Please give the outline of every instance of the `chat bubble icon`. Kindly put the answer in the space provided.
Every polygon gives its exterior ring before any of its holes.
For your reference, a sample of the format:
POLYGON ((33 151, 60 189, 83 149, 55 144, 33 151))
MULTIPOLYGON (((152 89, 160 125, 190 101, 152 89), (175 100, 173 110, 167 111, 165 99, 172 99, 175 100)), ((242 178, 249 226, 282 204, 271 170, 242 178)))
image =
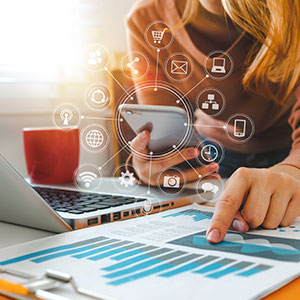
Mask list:
POLYGON ((204 193, 208 192, 212 192, 214 189, 214 185, 212 183, 208 182, 204 183, 203 183, 201 187, 203 189, 204 193))

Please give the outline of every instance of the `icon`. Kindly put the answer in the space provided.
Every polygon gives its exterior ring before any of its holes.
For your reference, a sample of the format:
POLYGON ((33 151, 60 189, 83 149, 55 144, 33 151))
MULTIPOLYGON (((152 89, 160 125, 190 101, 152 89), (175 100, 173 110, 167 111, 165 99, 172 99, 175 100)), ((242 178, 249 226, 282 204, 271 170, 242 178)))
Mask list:
POLYGON ((81 120, 81 116, 79 111, 77 107, 76 108, 73 104, 67 103, 58 106, 54 111, 52 118, 53 121, 56 126, 62 129, 68 130, 72 130, 72 129, 77 127, 79 124, 81 120))
POLYGON ((205 72, 208 74, 211 79, 219 80, 223 80, 229 77, 233 71, 234 65, 233 59, 232 58, 228 52, 224 51, 217 50, 212 52, 208 54, 206 61, 204 65, 205 72))
POLYGON ((127 188, 130 186, 134 185, 134 184, 136 181, 133 173, 132 173, 127 170, 125 171, 127 172, 121 172, 121 176, 118 178, 120 182, 120 184, 125 186, 127 188))
POLYGON ((206 182, 202 184, 201 187, 204 192, 204 193, 211 192, 215 194, 217 194, 219 190, 219 187, 218 186, 213 184, 214 183, 206 182))
POLYGON ((94 190, 100 183, 101 175, 98 168, 96 166, 89 164, 84 164, 79 167, 76 172, 74 177, 74 181, 75 185, 82 189, 94 190))
POLYGON ((173 41, 173 35, 169 25, 162 21, 155 21, 148 26, 144 33, 144 36, 145 40, 149 45, 151 47, 157 50, 158 53, 160 49, 162 49, 167 48, 173 41))
POLYGON ((92 109, 101 110, 105 109, 110 103, 110 93, 108 89, 106 87, 99 84, 97 84, 89 87, 86 91, 85 98, 86 102, 92 109))
POLYGON ((135 58, 132 62, 128 62, 127 65, 128 68, 132 71, 134 75, 138 75, 139 74, 139 70, 134 67, 133 65, 139 62, 140 60, 140 58, 139 57, 135 57, 135 58))
POLYGON ((223 94, 217 89, 213 88, 207 88, 200 92, 198 96, 196 104, 197 104, 197 108, 201 110, 207 114, 214 117, 222 113, 225 107, 225 98, 223 94))
POLYGON ((225 66, 226 66, 226 62, 225 58, 215 58, 217 57, 213 58, 213 66, 211 70, 211 72, 216 73, 226 73, 225 66))
POLYGON ((170 176, 166 175, 168 176, 164 176, 164 180, 163 185, 165 188, 179 188, 180 186, 180 180, 179 176, 173 175, 175 176, 170 176))
POLYGON ((226 125, 226 129, 225 131, 229 139, 239 144, 244 143, 250 140, 253 136, 255 132, 255 126, 254 122, 251 117, 247 116, 249 115, 238 113, 240 114, 235 114, 228 119, 226 125))
POLYGON ((203 110, 207 110, 211 107, 212 110, 219 110, 219 105, 215 100, 214 102, 215 98, 215 95, 213 94, 208 94, 207 99, 208 100, 203 103, 202 104, 202 108, 203 110))
POLYGON ((60 117, 63 122, 64 127, 65 126, 69 126, 69 122, 73 119, 73 114, 71 110, 69 109, 63 109, 60 114, 60 117))
POLYGON ((201 151, 201 157, 207 162, 215 162, 213 161, 217 160, 219 153, 217 147, 216 147, 213 145, 209 144, 209 145, 204 146, 201 151))
POLYGON ((198 194, 201 199, 206 202, 209 201, 215 201, 219 199, 219 198, 222 194, 224 190, 224 185, 223 181, 219 178, 219 175, 213 174, 201 178, 196 184, 196 189, 198 190, 198 194))
POLYGON ((97 51, 91 51, 89 54, 88 64, 90 65, 94 65, 101 64, 103 63, 102 54, 100 50, 95 50, 97 51))
POLYGON ((193 68, 192 60, 190 57, 183 53, 176 53, 172 55, 171 55, 166 62, 165 67, 165 71, 168 76, 172 79, 176 81, 180 81, 188 79, 192 74, 193 68))
POLYGON ((93 102, 97 104, 101 104, 105 103, 106 99, 106 95, 105 94, 102 90, 98 89, 97 90, 93 92, 91 98, 91 102, 93 102))
POLYGON ((84 148, 88 151, 93 153, 102 151, 107 146, 108 142, 108 135, 106 130, 102 127, 98 125, 94 124, 87 127, 82 131, 81 138, 81 143, 84 148))
POLYGON ((150 213, 152 210, 152 203, 150 199, 148 199, 144 201, 143 204, 143 212, 146 213, 150 213))
POLYGON ((171 62, 171 73, 174 74, 180 74, 187 75, 188 71, 188 62, 186 61, 177 61, 175 60, 171 62))
POLYGON ((86 141, 89 146, 93 148, 97 148, 99 147, 103 144, 104 140, 103 134, 98 130, 93 129, 88 132, 86 136, 86 141))
POLYGON ((237 137, 245 137, 246 133, 246 120, 240 119, 235 119, 234 122, 234 136, 237 137))
POLYGON ((167 32, 168 28, 165 28, 161 31, 153 30, 152 33, 153 38, 153 42, 156 43, 161 44, 162 41, 164 36, 166 30, 167 32))
POLYGON ((78 177, 84 182, 84 186, 87 188, 89 188, 90 187, 92 182, 97 178, 97 175, 92 172, 84 172, 80 173, 78 177))

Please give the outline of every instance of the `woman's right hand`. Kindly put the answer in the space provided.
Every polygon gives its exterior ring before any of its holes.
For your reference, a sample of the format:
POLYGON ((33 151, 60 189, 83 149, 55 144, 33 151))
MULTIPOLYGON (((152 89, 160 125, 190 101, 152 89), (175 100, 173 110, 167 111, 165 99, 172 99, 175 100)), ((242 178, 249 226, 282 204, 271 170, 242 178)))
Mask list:
POLYGON ((131 147, 133 156, 132 163, 136 173, 141 181, 146 184, 149 184, 153 186, 163 185, 163 180, 164 176, 159 176, 162 174, 170 176, 176 175, 180 177, 180 182, 184 182, 184 183, 196 181, 201 177, 210 175, 218 171, 219 167, 217 163, 212 163, 206 166, 202 166, 194 169, 193 168, 183 171, 184 177, 183 179, 181 173, 171 169, 172 170, 167 170, 187 160, 190 160, 199 156, 199 150, 196 148, 186 148, 170 155, 170 156, 158 159, 149 160, 150 154, 147 146, 150 140, 150 133, 147 131, 143 131, 137 135, 131 144, 131 147), (140 153, 146 156, 142 157, 136 153, 140 153))

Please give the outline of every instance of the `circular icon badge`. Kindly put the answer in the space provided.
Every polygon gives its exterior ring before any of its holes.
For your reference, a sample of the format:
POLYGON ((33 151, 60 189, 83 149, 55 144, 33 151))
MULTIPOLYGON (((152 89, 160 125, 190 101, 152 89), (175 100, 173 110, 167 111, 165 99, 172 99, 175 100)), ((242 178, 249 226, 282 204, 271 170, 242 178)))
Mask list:
POLYGON ((209 140, 202 142, 198 147, 199 150, 200 148, 200 155, 198 158, 199 163, 204 164, 202 165, 207 165, 207 163, 220 163, 223 161, 225 154, 224 148, 223 147, 220 143, 215 140, 209 140))
POLYGON ((114 170, 113 177, 116 178, 113 182, 114 182, 115 187, 121 192, 125 194, 129 192, 131 192, 138 187, 138 181, 134 173, 129 171, 125 169, 125 165, 121 165, 116 169, 114 170))
POLYGON ((88 69, 92 71, 99 71, 106 67, 106 66, 108 62, 108 54, 106 50, 102 45, 98 44, 94 44, 90 45, 86 48, 84 57, 85 61, 84 62, 88 69))
POLYGON ((244 114, 235 114, 228 119, 226 129, 226 133, 230 140, 237 143, 244 143, 250 140, 253 136, 255 131, 255 127, 254 122, 248 115, 244 114))
POLYGON ((177 195, 181 193, 184 189, 185 184, 186 182, 184 173, 178 168, 174 167, 171 168, 167 170, 169 171, 164 171, 158 176, 159 187, 162 192, 168 195, 177 195))
POLYGON ((224 190, 224 184, 222 180, 216 175, 211 175, 203 177, 201 179, 197 181, 196 186, 196 188, 201 199, 206 202, 209 201, 214 201, 219 199, 222 194, 224 190))
POLYGON ((122 68, 123 72, 126 76, 130 78, 137 79, 143 77, 147 72, 149 68, 149 62, 145 55, 139 52, 134 51, 130 53, 123 58, 122 63, 122 68))
POLYGON ((192 74, 193 70, 193 66, 192 59, 188 56, 186 54, 180 53, 176 53, 169 57, 167 61, 166 60, 165 71, 166 73, 171 80, 178 81, 182 81, 188 79, 192 74))
POLYGON ((79 167, 75 173, 74 180, 75 185, 78 187, 82 189, 89 190, 94 190, 99 186, 100 182, 101 175, 98 168, 96 166, 89 164, 84 164, 79 167))
POLYGON ((98 152, 102 152, 100 151, 104 150, 108 143, 108 139, 109 139, 107 131, 102 127, 98 125, 94 124, 87 127, 82 131, 81 138, 81 142, 84 148, 88 151, 93 153, 98 152))
POLYGON ((86 92, 85 99, 88 106, 93 109, 98 110, 103 110, 109 107, 111 97, 110 92, 107 87, 106 87, 102 85, 96 84, 89 87, 86 92))
POLYGON ((234 63, 232 58, 227 52, 218 50, 210 53, 207 57, 206 61, 204 65, 205 71, 209 76, 211 78, 217 80, 221 80, 225 79, 229 77, 233 71, 234 67, 234 63))
POLYGON ((163 209, 161 203, 162 202, 158 198, 153 195, 149 196, 149 194, 145 195, 141 195, 138 199, 137 197, 136 200, 134 204, 134 208, 132 211, 132 216, 146 216, 150 214, 156 212, 154 213, 161 212, 163 209), (134 215, 133 214, 135 211, 134 215))
POLYGON ((207 114, 213 117, 215 117, 223 112, 224 109, 226 104, 224 95, 217 89, 213 88, 208 88, 201 91, 197 98, 197 103, 196 101, 197 108, 201 110, 207 114))
POLYGON ((81 119, 81 116, 79 111, 77 107, 72 104, 65 103, 57 107, 54 112, 53 117, 53 121, 56 126, 63 129, 72 129, 76 128, 79 124, 81 119))
POLYGON ((173 36, 172 32, 170 28, 165 22, 161 21, 156 21, 149 25, 145 32, 145 39, 149 46, 155 49, 164 49, 171 45, 173 41, 173 36))

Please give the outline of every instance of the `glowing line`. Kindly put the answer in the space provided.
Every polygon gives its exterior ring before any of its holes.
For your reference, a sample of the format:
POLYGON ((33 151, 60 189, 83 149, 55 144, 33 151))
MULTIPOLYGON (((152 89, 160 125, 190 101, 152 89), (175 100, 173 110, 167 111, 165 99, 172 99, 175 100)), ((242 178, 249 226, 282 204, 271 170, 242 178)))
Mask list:
POLYGON ((105 68, 105 71, 108 72, 108 73, 116 82, 127 95, 130 96, 128 92, 126 90, 121 84, 109 70, 106 66, 105 68))
POLYGON ((93 117, 81 116, 81 119, 90 119, 105 120, 113 120, 117 121, 118 119, 111 118, 107 118, 93 117))
POLYGON ((185 160, 188 164, 194 171, 198 176, 200 179, 202 176, 202 175, 198 173, 196 169, 192 166, 188 160, 186 160, 186 159, 176 147, 177 146, 173 147, 180 155, 184 160, 184 162, 185 160))
POLYGON ((148 189, 147 193, 150 194, 150 180, 152 168, 152 154, 154 153, 150 152, 150 163, 149 170, 148 185, 148 189))
POLYGON ((227 129, 227 126, 225 125, 221 126, 217 125, 208 125, 196 124, 192 124, 193 127, 210 127, 217 128, 221 128, 225 130, 227 129))
POLYGON ((115 158, 121 151, 127 147, 127 144, 123 147, 116 153, 108 160, 100 167, 98 168, 101 170, 102 170, 104 166, 108 164, 113 158, 114 160, 114 156, 115 158))
POLYGON ((155 82, 155 89, 157 90, 158 75, 158 69, 159 57, 160 49, 157 49, 156 65, 156 69, 155 82))

